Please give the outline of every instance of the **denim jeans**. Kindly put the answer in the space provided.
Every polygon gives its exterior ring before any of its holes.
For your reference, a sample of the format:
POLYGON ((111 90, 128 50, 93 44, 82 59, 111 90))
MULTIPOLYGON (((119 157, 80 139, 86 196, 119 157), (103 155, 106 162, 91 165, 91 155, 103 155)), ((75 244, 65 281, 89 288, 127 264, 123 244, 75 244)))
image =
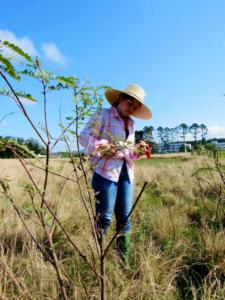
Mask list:
POLYGON ((129 179, 125 162, 122 167, 118 183, 114 182, 107 179, 103 177, 96 173, 94 173, 92 181, 92 187, 96 194, 96 213, 99 225, 102 229, 106 232, 112 220, 113 212, 115 212, 116 220, 116 230, 122 232, 126 232, 130 230, 131 224, 130 219, 126 220, 132 206, 133 194, 133 183, 129 179))

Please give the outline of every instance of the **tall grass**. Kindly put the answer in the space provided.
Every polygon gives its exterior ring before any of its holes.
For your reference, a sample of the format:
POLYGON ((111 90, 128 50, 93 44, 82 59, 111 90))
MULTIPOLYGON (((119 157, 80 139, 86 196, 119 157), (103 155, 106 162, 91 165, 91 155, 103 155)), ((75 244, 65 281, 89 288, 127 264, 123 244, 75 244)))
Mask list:
MULTIPOLYGON (((187 159, 161 159, 138 162, 135 169, 136 193, 138 193, 144 180, 151 182, 136 210, 132 218, 132 248, 129 270, 121 265, 114 246, 110 251, 109 255, 106 259, 106 282, 108 299, 151 299, 225 299, 225 268, 224 203, 218 208, 218 189, 222 186, 218 174, 203 173, 200 180, 193 175, 196 171, 196 164, 193 158, 187 159)), ((58 299, 59 292, 55 273, 51 265, 42 256, 30 239, 26 231, 16 216, 14 211, 7 199, 0 195, 0 213, 1 217, 0 230, 0 299, 58 299)), ((98 299, 98 282, 93 274, 89 272, 85 264, 65 240, 60 230, 56 229, 54 234, 55 246, 61 262, 67 290, 70 299, 98 299)), ((80 200, 77 186, 75 182, 68 182, 65 186, 59 208, 59 218, 79 247, 93 260, 92 252, 93 240, 89 223, 80 200)), ((38 240, 45 243, 42 233, 32 216, 29 205, 30 202, 25 188, 28 181, 27 176, 17 160, 0 160, 0 173, 9 178, 10 192, 14 195, 16 203, 26 211, 25 217, 38 240)), ((52 207, 57 200, 58 192, 66 181, 55 175, 50 175, 50 181, 47 193, 47 198, 52 207)), ((50 169, 68 175, 72 170, 71 164, 65 159, 52 159, 50 169)), ((43 184, 42 170, 28 166, 38 184, 43 184)), ((202 167, 206 162, 200 156, 197 160, 197 168, 202 167)), ((106 238, 109 239, 114 234, 112 225, 106 238)), ((41 161, 31 160, 41 166, 41 161)), ((214 164, 211 160, 206 163, 214 164)))

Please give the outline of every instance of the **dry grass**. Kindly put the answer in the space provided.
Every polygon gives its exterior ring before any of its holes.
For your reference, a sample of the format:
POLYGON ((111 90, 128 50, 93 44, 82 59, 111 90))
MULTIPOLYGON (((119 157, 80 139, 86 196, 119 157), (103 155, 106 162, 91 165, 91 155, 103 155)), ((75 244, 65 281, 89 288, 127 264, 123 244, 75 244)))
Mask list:
MULTIPOLYGON (((133 216, 131 266, 129 270, 125 270, 121 267, 114 246, 110 251, 106 264, 107 299, 151 299, 172 299, 201 299, 224 299, 225 293, 223 282, 225 275, 224 257, 225 251, 224 228, 220 227, 215 223, 210 223, 215 215, 216 203, 216 194, 214 189, 220 185, 220 180, 217 175, 212 179, 210 174, 204 174, 205 182, 201 182, 201 190, 196 177, 191 176, 195 170, 193 159, 185 155, 185 159, 170 164, 165 163, 154 165, 151 161, 145 165, 141 164, 136 166, 136 195, 145 179, 151 183, 133 216), (194 275, 198 261, 202 267, 199 273, 202 277, 202 281, 198 283, 194 275), (213 182, 211 188, 207 181, 213 182)), ((0 231, 0 299, 59 299, 59 289, 53 268, 39 253, 23 226, 16 216, 15 212, 5 197, 0 194, 0 212, 1 216, 0 231)), ((80 198, 78 188, 75 182, 69 182, 55 175, 50 175, 47 193, 48 202, 54 209, 60 192, 65 185, 59 209, 59 217, 74 240, 83 252, 92 260, 91 250, 94 246, 89 223, 80 198)), ((96 279, 76 253, 65 240, 61 230, 57 228, 54 239, 59 242, 57 247, 70 299, 98 299, 98 285, 96 279)), ((17 160, 0 160, 0 175, 10 179, 10 192, 17 204, 29 211, 30 199, 23 186, 29 183, 29 178, 17 160)), ((68 160, 58 159, 51 159, 51 170, 72 177, 72 167, 68 160)), ((28 167, 40 189, 43 184, 43 171, 28 165, 28 167)), ((32 231, 40 241, 44 238, 39 226, 31 219, 27 217, 27 222, 32 231)), ((112 225, 106 240, 114 233, 112 225)), ((34 199, 37 203, 41 200, 37 194, 34 199)), ((202 165, 203 160, 199 159, 197 164, 202 165)))
POLYGON ((157 154, 152 154, 152 158, 175 158, 179 157, 184 158, 191 158, 191 153, 189 152, 176 152, 178 153, 173 153, 157 154))

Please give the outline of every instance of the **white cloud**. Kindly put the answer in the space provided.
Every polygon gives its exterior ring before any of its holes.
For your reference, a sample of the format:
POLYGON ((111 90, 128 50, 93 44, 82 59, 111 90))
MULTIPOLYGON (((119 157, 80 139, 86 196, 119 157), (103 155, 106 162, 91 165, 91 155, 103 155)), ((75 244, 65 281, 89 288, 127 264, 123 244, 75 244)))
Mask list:
POLYGON ((39 55, 39 54, 33 43, 29 37, 25 36, 19 38, 12 32, 6 29, 0 29, 0 39, 4 41, 5 40, 7 40, 12 43, 20 47, 21 48, 30 55, 32 56, 36 56, 39 55))
MULTIPOLYGON (((30 38, 26 36, 18 37, 12 32, 6 29, 0 29, 0 40, 4 41, 5 40, 6 40, 18 46, 24 50, 27 53, 32 56, 39 56, 41 59, 42 57, 40 53, 30 38)), ((66 57, 62 54, 56 44, 52 43, 42 43, 41 48, 43 56, 48 60, 60 65, 64 67, 67 65, 67 61, 66 57)), ((3 51, 8 54, 11 55, 12 53, 13 52, 6 47, 4 47, 3 51)))
POLYGON ((60 51, 57 46, 53 43, 43 43, 42 46, 42 50, 44 54, 45 58, 58 64, 65 66, 67 63, 67 61, 65 57, 60 51))
POLYGON ((207 137, 208 139, 213 138, 225 138, 225 126, 216 125, 212 125, 207 127, 208 128, 208 132, 207 137))

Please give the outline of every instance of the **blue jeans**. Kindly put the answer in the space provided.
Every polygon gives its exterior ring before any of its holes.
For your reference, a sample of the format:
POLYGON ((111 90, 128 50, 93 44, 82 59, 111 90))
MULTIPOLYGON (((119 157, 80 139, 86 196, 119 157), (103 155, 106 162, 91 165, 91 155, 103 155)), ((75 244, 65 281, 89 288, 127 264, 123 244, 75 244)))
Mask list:
POLYGON ((109 180, 103 177, 96 173, 94 173, 92 181, 92 187, 96 193, 96 213, 99 226, 106 232, 111 222, 112 218, 113 212, 115 212, 116 220, 116 230, 122 232, 126 232, 130 230, 131 224, 130 218, 127 221, 127 217, 130 211, 132 206, 133 194, 133 183, 129 179, 127 171, 126 164, 124 163, 120 173, 119 182, 114 182, 109 180))

